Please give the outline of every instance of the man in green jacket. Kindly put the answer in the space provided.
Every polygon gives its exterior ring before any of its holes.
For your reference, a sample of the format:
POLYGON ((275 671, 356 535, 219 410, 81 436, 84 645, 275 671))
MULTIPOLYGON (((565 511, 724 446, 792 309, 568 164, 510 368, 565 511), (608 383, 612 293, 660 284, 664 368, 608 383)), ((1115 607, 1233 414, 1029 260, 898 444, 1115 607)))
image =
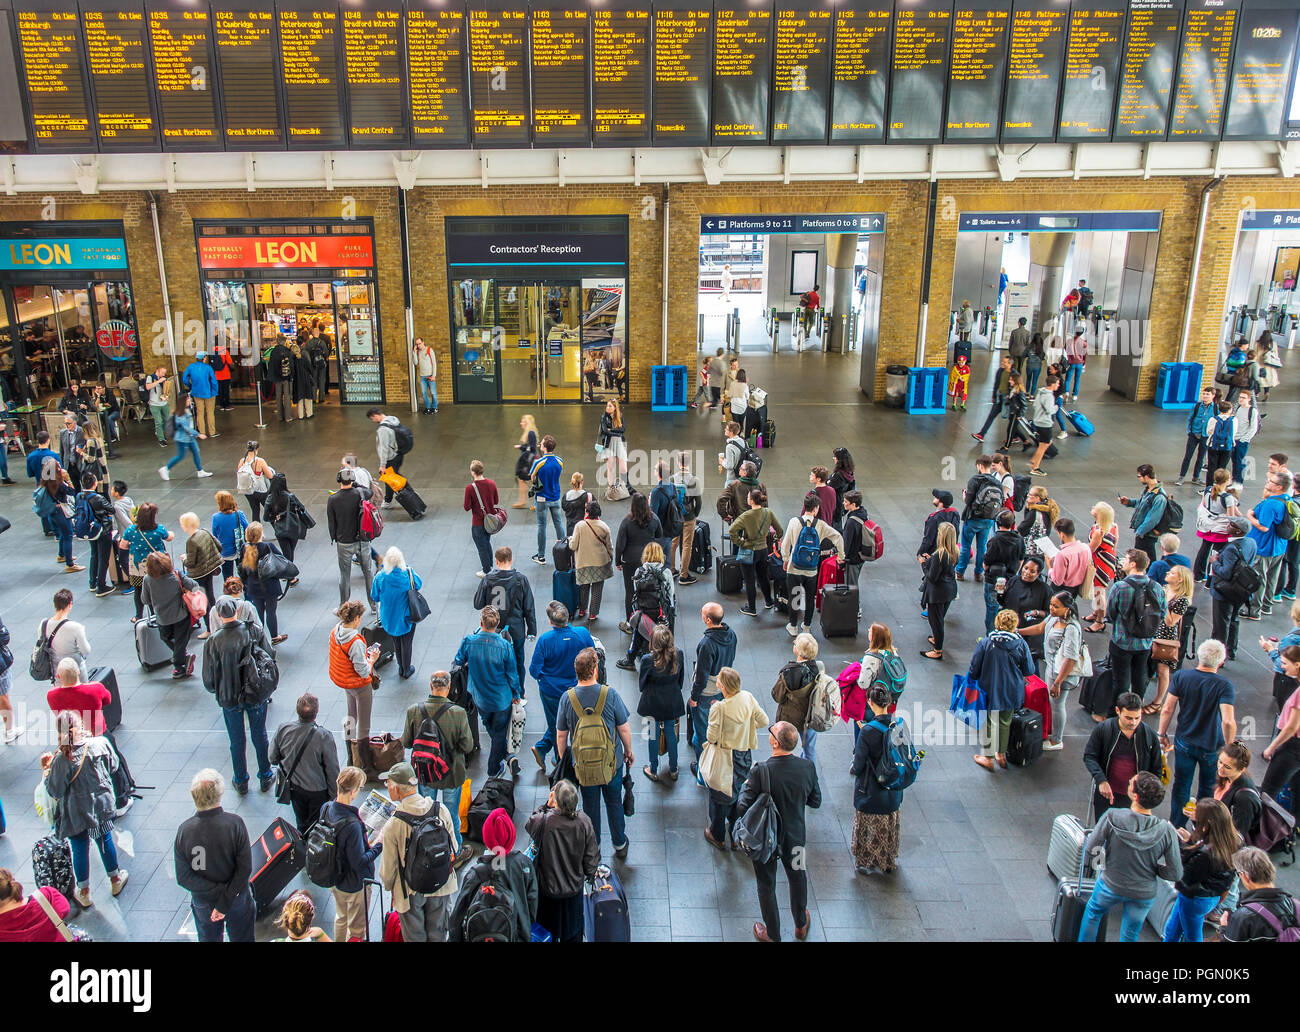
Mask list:
MULTIPOLYGON (((405 749, 412 750, 426 718, 431 718, 438 727, 447 768, 445 776, 427 783, 420 776, 418 787, 419 794, 432 799, 441 799, 453 816, 453 825, 458 851, 454 864, 459 867, 471 857, 472 849, 462 842, 458 818, 463 785, 466 778, 465 759, 473 751, 473 739, 466 711, 448 699, 451 683, 450 672, 439 670, 433 673, 430 682, 430 694, 424 702, 411 705, 406 712, 401 740, 405 749)), ((419 765, 414 751, 411 758, 419 773, 419 765)))

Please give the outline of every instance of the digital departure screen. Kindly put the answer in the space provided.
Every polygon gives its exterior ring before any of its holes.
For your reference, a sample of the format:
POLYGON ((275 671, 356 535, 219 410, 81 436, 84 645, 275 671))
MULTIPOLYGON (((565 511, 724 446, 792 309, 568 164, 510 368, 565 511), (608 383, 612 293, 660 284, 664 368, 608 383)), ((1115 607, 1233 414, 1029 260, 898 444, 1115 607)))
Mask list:
POLYGON ((342 10, 343 49, 348 101, 350 142, 354 148, 404 146, 408 143, 405 71, 406 64, 402 4, 392 4, 355 9, 345 5, 342 10))
POLYGON ((212 7, 213 28, 220 77, 224 133, 227 146, 232 149, 277 149, 283 146, 285 137, 279 102, 274 14, 272 10, 224 5, 212 7))
POLYGON ((119 5, 109 4, 83 5, 82 18, 90 81, 93 88, 99 148, 104 151, 128 151, 157 150, 160 145, 160 135, 153 107, 147 51, 147 32, 142 2, 119 5))
POLYGON ((893 0, 862 0, 850 9, 837 7, 834 18, 835 26, 832 67, 831 142, 867 142, 883 140, 885 134, 886 106, 891 52, 893 0))
POLYGON ((771 56, 772 17, 771 0, 752 0, 744 6, 716 7, 714 17, 715 27, 712 122, 712 139, 719 144, 743 142, 766 143, 768 130, 771 56))
POLYGON ((952 22, 952 0, 918 0, 915 6, 899 7, 895 14, 889 124, 889 139, 913 142, 938 142, 942 132, 948 56, 952 22))
POLYGON ((450 0, 407 0, 406 29, 407 71, 412 142, 418 147, 462 148, 469 145, 465 54, 466 46, 465 11, 463 3, 450 0))
POLYGON ((1293 7, 1282 10, 1277 2, 1267 0, 1257 6, 1247 0, 1242 8, 1223 135, 1224 139, 1277 139, 1283 136, 1284 101, 1295 61, 1298 11, 1293 7))
POLYGON ((532 93, 532 114, 534 138, 538 146, 586 146, 590 141, 590 120, 588 110, 588 39, 590 31, 589 11, 584 2, 561 3, 552 1, 533 5, 531 12, 532 93))
POLYGON ((594 143, 598 146, 624 146, 649 143, 651 139, 650 124, 651 44, 652 11, 649 3, 632 1, 620 7, 603 4, 592 11, 592 122, 594 143))
POLYGON ((517 3, 486 6, 480 3, 471 4, 469 12, 469 44, 471 87, 470 96, 474 146, 527 146, 530 140, 528 82, 528 23, 526 2, 517 3))
POLYGON ((33 146, 38 151, 88 151, 96 149, 96 136, 86 86, 86 77, 81 48, 81 27, 75 2, 68 1, 47 4, 17 3, 15 7, 17 37, 22 60, 22 83, 29 97, 33 146))
POLYGON ((1123 0, 1080 0, 1071 6, 1057 138, 1061 140, 1108 139, 1110 135, 1123 42, 1127 3, 1123 0))
POLYGON ((212 56, 209 8, 182 9, 174 5, 157 5, 151 1, 146 10, 164 150, 209 149, 222 146, 216 110, 216 70, 212 56))
POLYGON ((825 143, 830 104, 829 75, 833 56, 832 47, 835 7, 831 0, 821 2, 777 0, 773 44, 772 143, 825 143))
POLYGON ((332 5, 283 3, 276 6, 283 86, 286 106, 287 141, 290 147, 321 149, 345 146, 347 142, 343 114, 343 100, 340 78, 338 9, 332 5))
POLYGON ((1007 38, 1011 14, 1010 1, 973 3, 968 0, 957 0, 952 23, 952 54, 950 64, 945 138, 954 141, 996 140, 998 132, 998 118, 1007 63, 1007 38))
POLYGON ((1168 135, 1170 140, 1194 138, 1217 138, 1220 133, 1232 58, 1232 52, 1239 11, 1237 0, 1187 0, 1171 118, 1168 135))
POLYGON ((1012 18, 1008 62, 1008 79, 1002 119, 1001 137, 1005 140, 1033 142, 1054 140, 1069 11, 1067 0, 1040 0, 1035 4, 1025 4, 1022 0, 1016 7, 1012 18))
POLYGON ((1183 11, 1183 0, 1132 0, 1128 14, 1126 44, 1122 61, 1116 115, 1113 136, 1116 140, 1131 139, 1164 139, 1168 126, 1168 119, 1183 11))
POLYGON ((699 4, 689 7, 655 6, 654 51, 653 139, 655 143, 686 145, 706 145, 709 141, 710 78, 712 73, 712 10, 709 4, 699 4))

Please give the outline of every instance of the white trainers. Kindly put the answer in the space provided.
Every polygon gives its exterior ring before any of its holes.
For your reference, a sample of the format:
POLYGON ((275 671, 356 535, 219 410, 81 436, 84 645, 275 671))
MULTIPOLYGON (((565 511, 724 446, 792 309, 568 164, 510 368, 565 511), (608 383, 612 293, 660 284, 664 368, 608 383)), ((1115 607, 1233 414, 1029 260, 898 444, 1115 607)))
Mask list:
POLYGON ((480 570, 481 571, 476 571, 476 576, 481 579, 485 577, 486 573, 480 570))
POLYGON ((167 467, 163 466, 158 469, 159 477, 165 481, 170 481, 170 474, 167 467))
POLYGON ((1063 742, 1057 743, 1052 743, 1051 741, 1043 742, 1043 751, 1059 751, 1063 749, 1063 742))
POLYGON ((214 474, 210 471, 206 470, 198 470, 195 477, 202 478, 210 477, 214 474))
POLYGON ((110 879, 111 894, 115 897, 118 896, 127 883, 130 874, 125 869, 121 869, 116 876, 110 879))
POLYGON ((79 888, 74 892, 74 897, 76 901, 83 909, 87 909, 93 906, 93 902, 88 888, 79 888))
POLYGON ((796 637, 800 632, 798 628, 788 623, 785 628, 788 634, 792 637, 796 637))
POLYGON ((4 740, 6 745, 12 744, 16 741, 23 735, 24 731, 22 728, 15 728, 5 733, 4 740))

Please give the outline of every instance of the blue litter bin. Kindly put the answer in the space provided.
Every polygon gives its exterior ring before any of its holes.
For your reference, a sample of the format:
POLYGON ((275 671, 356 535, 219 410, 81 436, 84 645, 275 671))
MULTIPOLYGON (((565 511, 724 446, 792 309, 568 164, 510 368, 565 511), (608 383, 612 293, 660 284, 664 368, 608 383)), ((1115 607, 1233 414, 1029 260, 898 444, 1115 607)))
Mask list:
POLYGON ((687 384, 689 371, 686 366, 657 365, 652 367, 652 390, 651 405, 652 411, 686 411, 688 406, 687 384))
POLYGON ((1163 409, 1191 409, 1198 403, 1204 369, 1200 363, 1184 362, 1167 362, 1160 364, 1154 400, 1156 406, 1163 409))
POLYGON ((943 414, 945 410, 947 375, 947 369, 942 367, 911 367, 908 371, 908 386, 905 407, 907 414, 943 414))

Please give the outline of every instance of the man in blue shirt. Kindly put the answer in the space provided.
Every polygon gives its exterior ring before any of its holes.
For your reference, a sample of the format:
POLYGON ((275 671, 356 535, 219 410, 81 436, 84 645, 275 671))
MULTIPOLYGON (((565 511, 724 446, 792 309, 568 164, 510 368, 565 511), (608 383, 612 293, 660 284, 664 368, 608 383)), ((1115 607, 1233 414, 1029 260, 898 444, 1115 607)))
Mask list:
POLYGON ((453 662, 466 667, 469 691, 473 697, 491 741, 487 767, 489 776, 504 776, 508 758, 511 771, 518 776, 518 761, 508 755, 507 742, 513 698, 523 698, 513 646, 496 630, 500 624, 500 615, 494 606, 486 606, 480 613, 480 630, 466 636, 461 642, 453 662))
POLYGON ((1156 544, 1165 515, 1168 498, 1157 478, 1152 464, 1142 464, 1137 469, 1137 477, 1143 488, 1142 494, 1136 499, 1121 494, 1118 499, 1122 504, 1135 509, 1130 525, 1135 535, 1135 545, 1147 554, 1149 563, 1156 559, 1156 544))
POLYGON ((546 731, 532 748, 532 753, 542 771, 546 771, 546 757, 554 748, 558 705, 563 694, 577 683, 574 664, 577 656, 584 648, 594 648, 594 640, 586 627, 570 627, 568 608, 558 601, 552 601, 545 610, 552 628, 537 638, 528 672, 537 682, 547 725, 546 731))
POLYGON ((195 403, 195 425, 199 434, 211 437, 219 436, 215 427, 215 401, 218 391, 218 386, 213 369, 206 360, 206 351, 198 351, 194 361, 187 366, 182 375, 182 382, 189 391, 195 403))
POLYGON ((1200 484, 1202 465, 1206 457, 1207 443, 1206 433, 1209 420, 1217 411, 1212 386, 1201 390, 1200 400, 1189 412, 1187 423, 1187 443, 1176 486, 1182 486, 1195 455, 1195 463, 1192 469, 1192 479, 1194 484, 1200 484))
POLYGON ((1261 577, 1261 585, 1247 602, 1243 617, 1251 621, 1271 614, 1279 574, 1285 558, 1289 539, 1279 533, 1279 525, 1286 520, 1288 513, 1288 501, 1292 488, 1292 478, 1289 473, 1277 472, 1269 476, 1264 487, 1261 500, 1246 514, 1252 528, 1248 535, 1258 548, 1254 567, 1261 577))
POLYGON ((556 442, 553 436, 548 434, 540 441, 542 453, 534 462, 530 470, 530 478, 536 484, 535 507, 537 518, 537 552, 532 559, 540 565, 546 565, 546 516, 549 511, 558 541, 566 537, 561 509, 562 490, 560 484, 563 467, 562 459, 555 455, 556 442))
MULTIPOLYGON (((46 459, 51 458, 58 462, 59 458, 58 453, 49 448, 50 436, 46 430, 39 430, 36 435, 36 441, 37 447, 28 452, 26 458, 26 467, 27 475, 34 481, 39 482, 42 465, 46 459)), ((48 537, 54 536, 54 532, 46 516, 40 516, 44 535, 48 537)))
POLYGON ((1162 750, 1174 749, 1174 772, 1170 795, 1172 824, 1178 829, 1187 823, 1188 817, 1183 808, 1190 796, 1193 775, 1198 774, 1197 798, 1213 797, 1216 785, 1218 751, 1227 743, 1235 740, 1237 727, 1234 707, 1235 689, 1232 683, 1218 673, 1227 656, 1223 642, 1210 638, 1202 642, 1197 651, 1197 667, 1193 670, 1181 670, 1174 673, 1159 719, 1159 739, 1162 750), (1180 710, 1177 730, 1171 742, 1168 732, 1175 710, 1180 710))
POLYGON ((1175 567, 1185 567, 1190 569, 1191 565, 1190 560, 1178 551, 1181 544, 1179 537, 1172 533, 1165 533, 1159 539, 1159 545, 1161 552, 1161 557, 1151 564, 1148 570, 1148 576, 1158 584, 1165 585, 1168 571, 1175 567))

